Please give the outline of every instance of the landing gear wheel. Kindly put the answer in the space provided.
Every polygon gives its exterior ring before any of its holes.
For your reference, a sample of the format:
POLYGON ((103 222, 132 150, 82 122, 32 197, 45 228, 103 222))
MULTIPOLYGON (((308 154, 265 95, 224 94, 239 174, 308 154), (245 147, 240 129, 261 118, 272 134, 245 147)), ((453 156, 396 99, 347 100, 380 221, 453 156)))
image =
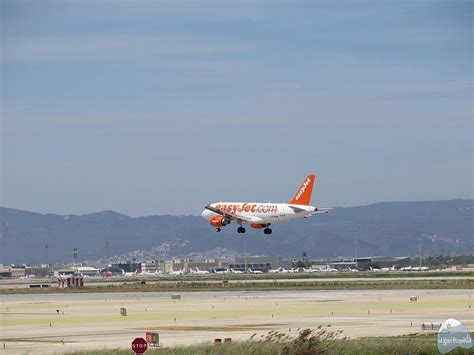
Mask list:
POLYGON ((220 232, 221 230, 221 228, 216 228, 216 232, 220 232))
POLYGON ((238 233, 245 233, 245 231, 246 231, 244 227, 239 227, 237 230, 238 233))
POLYGON ((264 234, 272 234, 272 229, 268 228, 265 228, 264 230, 264 234))

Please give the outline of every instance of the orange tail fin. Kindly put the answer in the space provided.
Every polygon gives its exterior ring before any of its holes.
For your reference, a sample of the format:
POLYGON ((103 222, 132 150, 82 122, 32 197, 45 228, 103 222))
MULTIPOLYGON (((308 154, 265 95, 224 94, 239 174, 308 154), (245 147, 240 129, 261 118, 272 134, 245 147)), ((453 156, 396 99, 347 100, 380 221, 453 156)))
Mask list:
POLYGON ((306 177, 302 184, 293 197, 289 204, 308 205, 310 205, 312 192, 314 183, 317 177, 313 174, 306 177))

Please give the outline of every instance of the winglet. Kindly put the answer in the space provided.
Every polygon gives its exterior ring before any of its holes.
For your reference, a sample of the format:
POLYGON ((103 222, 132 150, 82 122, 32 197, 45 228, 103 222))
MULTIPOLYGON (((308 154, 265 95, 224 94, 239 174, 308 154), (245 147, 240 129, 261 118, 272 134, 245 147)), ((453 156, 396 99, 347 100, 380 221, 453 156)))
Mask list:
POLYGON ((310 205, 313 186, 316 179, 316 177, 313 173, 312 175, 308 175, 299 188, 296 193, 293 197, 289 204, 302 205, 310 205))

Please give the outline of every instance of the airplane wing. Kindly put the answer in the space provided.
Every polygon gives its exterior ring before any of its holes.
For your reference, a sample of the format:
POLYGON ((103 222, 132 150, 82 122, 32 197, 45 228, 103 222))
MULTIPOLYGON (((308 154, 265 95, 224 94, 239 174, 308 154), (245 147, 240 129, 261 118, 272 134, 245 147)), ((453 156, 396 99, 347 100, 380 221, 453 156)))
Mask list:
POLYGON ((318 210, 314 212, 309 213, 308 215, 304 216, 304 218, 307 218, 315 214, 327 214, 334 208, 318 208, 318 210))
POLYGON ((227 218, 231 220, 244 221, 248 223, 261 223, 265 222, 260 218, 251 216, 245 216, 234 213, 225 212, 209 205, 208 205, 204 207, 214 213, 215 213, 227 218))
POLYGON ((318 208, 318 210, 317 211, 312 213, 313 214, 326 214, 330 212, 333 208, 318 208))
POLYGON ((304 209, 296 206, 289 205, 288 207, 294 211, 296 213, 305 212, 308 211, 304 209))
MULTIPOLYGON (((329 213, 332 209, 333 208, 318 208, 317 211, 307 213, 309 214, 307 215, 320 214, 325 214, 329 213)), ((289 208, 293 210, 295 213, 299 213, 307 211, 305 209, 295 206, 289 205, 289 208)))

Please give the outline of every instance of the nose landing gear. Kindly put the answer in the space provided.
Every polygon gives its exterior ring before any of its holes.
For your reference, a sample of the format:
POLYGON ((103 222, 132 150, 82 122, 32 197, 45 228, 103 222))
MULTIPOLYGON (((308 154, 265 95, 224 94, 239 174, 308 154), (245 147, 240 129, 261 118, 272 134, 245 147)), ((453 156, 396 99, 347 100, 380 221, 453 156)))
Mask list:
POLYGON ((244 227, 242 227, 242 226, 238 228, 237 231, 239 233, 245 233, 245 231, 246 231, 244 227))
POLYGON ((264 229, 264 234, 272 234, 272 229, 271 229, 267 227, 267 228, 264 229))
POLYGON ((216 228, 216 232, 220 232, 221 230, 221 228, 216 228))

